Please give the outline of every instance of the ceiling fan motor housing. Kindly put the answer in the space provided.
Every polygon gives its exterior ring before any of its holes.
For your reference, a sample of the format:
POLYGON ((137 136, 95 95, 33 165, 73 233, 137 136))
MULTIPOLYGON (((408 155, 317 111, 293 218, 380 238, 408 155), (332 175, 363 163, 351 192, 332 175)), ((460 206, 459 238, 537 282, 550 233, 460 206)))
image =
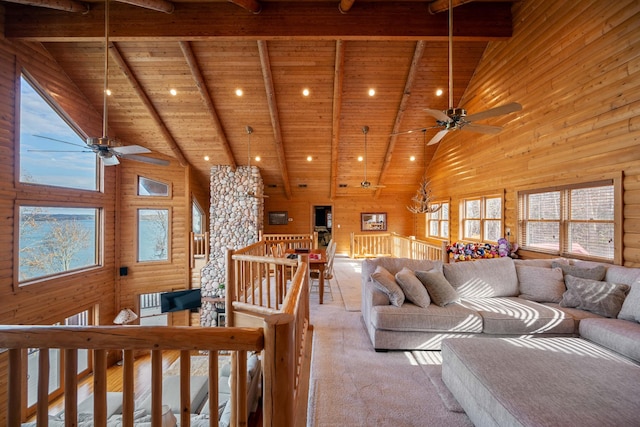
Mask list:
POLYGON ((458 119, 466 116, 466 110, 462 108, 454 108, 452 109, 448 109, 446 112, 447 115, 453 119, 458 119))
POLYGON ((104 136, 102 137, 91 137, 87 138, 86 143, 91 146, 96 145, 105 146, 109 146, 113 145, 111 139, 108 137, 104 136))

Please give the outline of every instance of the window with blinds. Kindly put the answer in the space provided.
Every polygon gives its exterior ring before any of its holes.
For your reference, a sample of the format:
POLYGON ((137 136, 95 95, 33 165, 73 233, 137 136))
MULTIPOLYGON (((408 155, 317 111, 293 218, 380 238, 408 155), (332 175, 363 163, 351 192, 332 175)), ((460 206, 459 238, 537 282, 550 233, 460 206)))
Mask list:
POLYGON ((612 180, 603 182, 575 185, 544 190, 536 190, 519 193, 520 233, 520 241, 523 249, 551 253, 555 255, 615 260, 615 205, 615 184, 612 180))

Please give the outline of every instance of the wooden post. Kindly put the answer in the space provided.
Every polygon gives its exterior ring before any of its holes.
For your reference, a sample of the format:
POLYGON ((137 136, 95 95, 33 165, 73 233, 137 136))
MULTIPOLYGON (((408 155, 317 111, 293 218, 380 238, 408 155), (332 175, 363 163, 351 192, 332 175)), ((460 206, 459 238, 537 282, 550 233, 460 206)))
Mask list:
POLYGON ((64 349, 64 396, 65 418, 73 420, 77 419, 77 349, 64 349))
POLYGON ((94 390, 94 426, 99 427, 106 427, 107 413, 107 396, 106 377, 107 351, 103 349, 93 351, 94 357, 93 390, 94 390))
POLYGON ((264 366, 265 374, 263 396, 263 407, 265 424, 282 427, 291 427, 295 424, 293 418, 294 412, 294 373, 297 350, 292 348, 294 328, 294 316, 290 314, 280 313, 266 317, 264 321, 264 366))
POLYGON ((8 415, 7 418, 7 426, 21 426, 21 410, 22 388, 22 360, 21 349, 9 349, 9 359, 8 380, 9 384, 7 404, 8 415))
MULTIPOLYGON (((40 348, 39 351, 38 384, 37 419, 42 420, 48 418, 48 412, 49 386, 50 365, 49 348, 40 348)), ((15 370, 12 366, 11 370, 15 370)))
POLYGON ((235 319, 234 319, 232 302, 236 300, 236 285, 235 283, 237 279, 235 275, 236 270, 233 266, 233 260, 232 256, 233 252, 231 249, 227 249, 226 253, 226 257, 225 292, 226 297, 225 302, 225 325, 230 327, 235 325, 235 319))

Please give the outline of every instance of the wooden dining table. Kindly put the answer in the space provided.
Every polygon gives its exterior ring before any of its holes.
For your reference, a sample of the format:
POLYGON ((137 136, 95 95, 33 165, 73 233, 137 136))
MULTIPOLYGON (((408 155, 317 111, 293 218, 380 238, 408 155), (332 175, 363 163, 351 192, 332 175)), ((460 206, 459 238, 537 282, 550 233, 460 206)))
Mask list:
POLYGON ((287 254, 294 253, 302 255, 304 254, 308 255, 309 271, 317 271, 319 276, 319 304, 323 304, 324 292, 324 275, 326 267, 327 261, 326 249, 312 249, 307 252, 297 252, 293 248, 286 251, 287 254))

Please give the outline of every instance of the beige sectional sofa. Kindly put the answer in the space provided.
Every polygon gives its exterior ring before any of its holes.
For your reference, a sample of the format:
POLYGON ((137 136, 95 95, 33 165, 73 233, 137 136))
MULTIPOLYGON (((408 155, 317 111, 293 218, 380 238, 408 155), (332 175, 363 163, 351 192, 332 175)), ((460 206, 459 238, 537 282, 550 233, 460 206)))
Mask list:
POLYGON ((376 259, 363 262, 362 275, 363 297, 363 318, 375 349, 442 349, 442 380, 476 426, 575 426, 587 427, 640 425, 640 269, 561 259, 525 261, 502 258, 442 265, 438 262, 397 259, 376 259), (455 291, 444 302, 426 280, 427 293, 443 306, 425 301, 420 290, 406 285, 423 283, 425 269, 455 291), (412 270, 419 282, 406 279, 410 277, 405 267, 412 270), (397 289, 390 280, 396 279, 397 289), (402 303, 403 296, 411 301, 402 303), (485 339, 466 339, 479 336, 485 339))
MULTIPOLYGON (((600 309, 585 310, 573 301, 568 300, 574 307, 561 306, 566 289, 565 281, 577 276, 566 273, 585 274, 587 278, 577 280, 578 286, 583 281, 607 282, 629 286, 640 276, 640 269, 589 262, 569 261, 565 259, 537 260, 515 260, 506 257, 502 258, 444 264, 440 261, 415 260, 402 258, 378 258, 364 260, 362 264, 362 317, 375 350, 440 350, 443 339, 461 337, 577 337, 579 321, 586 318, 601 318, 600 309), (395 278, 405 268, 413 272, 440 272, 455 291, 456 301, 438 306, 433 300, 423 307, 405 297, 412 292, 385 289, 384 283, 385 274, 375 274, 382 269, 395 278), (404 293, 402 303, 398 304, 397 293, 404 293)), ((613 293, 619 295, 622 289, 618 288, 613 293)))

